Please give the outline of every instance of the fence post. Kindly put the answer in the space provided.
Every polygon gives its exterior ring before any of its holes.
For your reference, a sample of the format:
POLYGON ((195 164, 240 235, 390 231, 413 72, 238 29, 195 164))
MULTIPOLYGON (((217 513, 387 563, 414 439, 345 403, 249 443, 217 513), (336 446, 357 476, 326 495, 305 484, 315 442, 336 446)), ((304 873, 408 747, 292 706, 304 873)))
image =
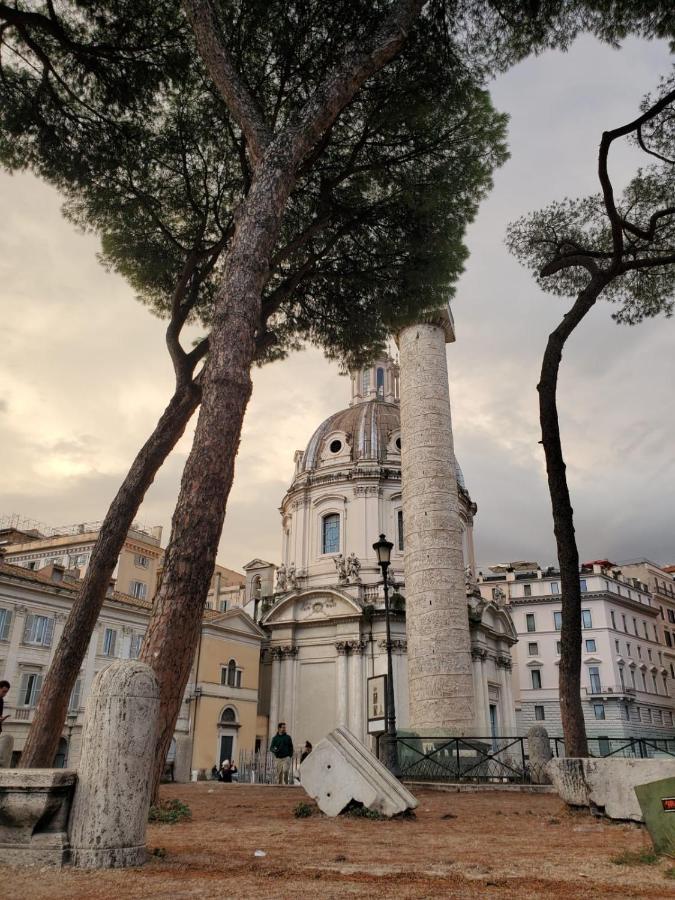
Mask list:
POLYGON ((457 776, 458 780, 461 779, 460 751, 459 743, 459 739, 455 738, 456 751, 457 771, 457 776))

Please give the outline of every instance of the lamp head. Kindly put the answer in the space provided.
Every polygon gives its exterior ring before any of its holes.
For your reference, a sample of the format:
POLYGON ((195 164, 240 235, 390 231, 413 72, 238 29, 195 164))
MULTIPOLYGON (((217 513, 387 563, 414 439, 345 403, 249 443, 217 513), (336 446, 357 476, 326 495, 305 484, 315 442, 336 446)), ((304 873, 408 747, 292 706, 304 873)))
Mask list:
POLYGON ((389 565, 393 543, 386 540, 385 534, 381 534, 379 540, 373 544, 373 548, 376 552, 378 563, 381 567, 385 568, 389 565))

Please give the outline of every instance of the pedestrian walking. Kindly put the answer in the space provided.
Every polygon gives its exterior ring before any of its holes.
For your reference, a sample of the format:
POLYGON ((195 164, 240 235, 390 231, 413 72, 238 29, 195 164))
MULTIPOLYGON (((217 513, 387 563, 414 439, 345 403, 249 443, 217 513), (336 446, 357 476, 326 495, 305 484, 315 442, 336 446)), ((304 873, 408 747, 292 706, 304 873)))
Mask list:
POLYGON ((270 746, 270 750, 276 759, 276 768, 277 784, 292 784, 292 759, 294 750, 292 740, 286 731, 286 724, 283 722, 279 722, 277 733, 273 738, 270 746))

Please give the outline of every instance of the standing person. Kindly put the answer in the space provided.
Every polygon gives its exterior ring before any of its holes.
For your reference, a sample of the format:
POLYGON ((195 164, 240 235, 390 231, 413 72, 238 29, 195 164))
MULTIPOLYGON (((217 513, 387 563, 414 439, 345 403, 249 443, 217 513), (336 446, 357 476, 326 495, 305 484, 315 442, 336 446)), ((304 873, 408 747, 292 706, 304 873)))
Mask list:
POLYGON ((312 751, 313 748, 311 742, 306 741, 300 759, 300 763, 302 763, 312 751))
POLYGON ((2 680, 0 683, 0 732, 2 732, 2 726, 4 721, 9 718, 9 715, 3 715, 4 703, 4 698, 9 690, 10 688, 10 683, 6 680, 2 680))
POLYGON ((283 722, 279 722, 277 733, 273 738, 270 746, 270 750, 276 758, 276 772, 278 784, 292 784, 292 758, 294 750, 291 737, 286 732, 286 724, 283 722))
POLYGON ((222 764, 220 775, 220 781, 227 783, 232 783, 232 768, 229 760, 224 760, 222 764))

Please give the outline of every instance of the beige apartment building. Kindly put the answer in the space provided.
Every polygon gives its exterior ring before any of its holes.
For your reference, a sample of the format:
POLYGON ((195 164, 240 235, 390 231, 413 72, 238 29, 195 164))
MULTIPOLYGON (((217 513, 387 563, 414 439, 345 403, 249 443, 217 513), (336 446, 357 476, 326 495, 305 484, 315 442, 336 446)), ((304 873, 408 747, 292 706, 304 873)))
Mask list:
MULTIPOLYGON (((34 571, 39 571, 52 564, 60 566, 82 579, 88 567, 93 547, 98 537, 100 523, 88 523, 52 528, 15 518, 0 524, 0 546, 4 551, 4 561, 34 571)), ((112 576, 114 590, 141 600, 152 600, 155 594, 163 551, 161 547, 162 527, 156 526, 148 530, 135 525, 129 531, 112 576)))
MULTIPOLYGON (((200 639, 168 758, 176 780, 188 780, 198 769, 208 769, 225 758, 237 758, 241 750, 253 751, 267 733, 267 720, 259 720, 257 712, 260 647, 264 634, 239 604, 228 605, 228 600, 241 594, 240 588, 221 584, 218 595, 215 578, 211 593, 219 598, 220 608, 205 608, 200 639)), ((55 561, 37 570, 0 561, 0 676, 12 685, 4 703, 7 719, 2 730, 14 737, 14 765, 18 760, 31 724, 44 679, 52 659, 72 603, 79 588, 79 577, 55 561)), ((70 700, 69 709, 54 765, 74 767, 79 759, 82 727, 87 698, 96 674, 116 659, 137 659, 151 612, 151 601, 110 589, 104 604, 70 700)), ((219 566, 229 579, 244 582, 244 576, 219 566)))

